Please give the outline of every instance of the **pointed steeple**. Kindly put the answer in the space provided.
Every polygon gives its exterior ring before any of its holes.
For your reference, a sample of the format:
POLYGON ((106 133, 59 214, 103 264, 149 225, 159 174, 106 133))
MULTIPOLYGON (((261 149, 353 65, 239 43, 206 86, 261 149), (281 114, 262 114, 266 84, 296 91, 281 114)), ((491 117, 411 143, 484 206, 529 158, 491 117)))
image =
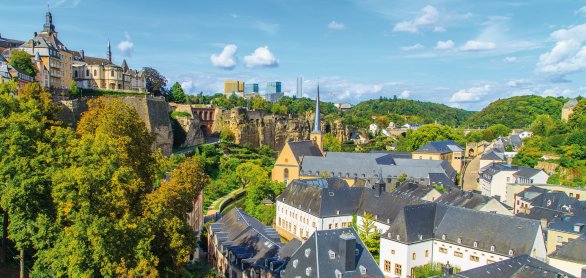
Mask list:
POLYGON ((312 133, 317 134, 321 134, 321 130, 320 111, 320 96, 319 87, 319 83, 318 81, 317 89, 316 104, 314 122, 314 128, 312 132, 312 133))
POLYGON ((47 6, 46 21, 46 22, 43 27, 43 32, 46 33, 50 34, 55 32, 55 27, 53 24, 52 19, 52 15, 50 11, 50 7, 48 2, 47 6))
POLYGON ((108 46, 107 55, 106 59, 111 63, 112 63, 112 57, 111 48, 111 44, 109 40, 108 41, 108 46))

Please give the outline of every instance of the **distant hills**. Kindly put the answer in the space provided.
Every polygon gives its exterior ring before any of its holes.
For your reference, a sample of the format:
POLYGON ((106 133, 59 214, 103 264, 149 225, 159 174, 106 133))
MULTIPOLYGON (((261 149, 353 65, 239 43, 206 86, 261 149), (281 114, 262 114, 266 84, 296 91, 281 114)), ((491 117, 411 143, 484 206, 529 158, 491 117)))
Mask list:
POLYGON ((464 125, 469 118, 473 116, 476 112, 455 108, 442 104, 412 100, 402 99, 393 99, 382 98, 365 101, 360 103, 344 113, 344 117, 351 117, 356 118, 369 119, 373 116, 386 116, 388 120, 397 123, 405 122, 416 123, 432 123, 436 121, 441 124, 456 126, 464 125))
POLYGON ((521 128, 528 127, 534 121, 537 116, 544 114, 550 115, 554 119, 560 119, 562 106, 570 99, 562 97, 543 97, 526 95, 528 96, 519 96, 498 100, 493 102, 479 112, 474 114, 466 121, 466 125, 473 127, 484 127, 499 124, 503 124, 511 128, 521 128))

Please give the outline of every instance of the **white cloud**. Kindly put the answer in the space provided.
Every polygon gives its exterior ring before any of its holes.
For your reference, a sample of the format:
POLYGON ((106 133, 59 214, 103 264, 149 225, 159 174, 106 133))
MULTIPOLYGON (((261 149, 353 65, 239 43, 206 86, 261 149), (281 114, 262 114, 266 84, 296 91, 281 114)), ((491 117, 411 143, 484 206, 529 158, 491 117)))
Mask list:
POLYGON ((424 46, 418 43, 416 44, 411 46, 407 46, 401 47, 401 50, 405 51, 420 50, 425 48, 424 46))
POLYGON ((132 42, 130 37, 128 33, 125 33, 125 40, 122 41, 118 43, 117 47, 120 51, 124 57, 131 57, 134 49, 134 43, 132 42))
POLYGON ((409 90, 405 90, 401 92, 398 97, 404 99, 405 99, 409 98, 410 94, 410 91, 409 90))
POLYGON ((449 101, 451 103, 464 103, 477 102, 482 101, 483 97, 487 95, 491 90, 491 85, 485 85, 483 86, 475 87, 464 89, 458 91, 452 95, 449 101))
POLYGON ((561 29, 554 32, 549 36, 557 42, 554 47, 549 51, 541 55, 537 64, 536 72, 552 82, 568 82, 565 76, 576 73, 586 71, 586 46, 583 45, 586 40, 586 24, 582 24, 566 29, 561 29))
POLYGON ((68 7, 75 7, 82 1, 80 0, 59 0, 55 2, 55 7, 65 7, 65 4, 69 4, 68 7))
POLYGON ((504 62, 508 64, 512 64, 517 62, 518 60, 518 58, 513 56, 508 56, 504 58, 503 57, 503 62, 504 62))
POLYGON ((494 42, 486 41, 468 40, 460 49, 460 50, 465 51, 482 51, 495 49, 496 45, 494 42))
POLYGON ((435 49, 440 50, 445 50, 452 49, 454 46, 455 45, 453 41, 452 40, 448 40, 446 41, 438 41, 436 45, 435 49))
POLYGON ((574 13, 581 15, 586 15, 586 6, 584 6, 582 7, 575 11, 577 12, 574 13))
POLYGON ((346 28, 345 24, 337 22, 333 20, 327 26, 327 28, 335 30, 342 30, 346 28))
POLYGON ((396 23, 393 29, 394 32, 404 32, 415 33, 419 32, 423 28, 428 28, 436 32, 444 32, 446 31, 443 26, 439 25, 440 17, 438 10, 434 6, 428 5, 421 10, 419 14, 415 19, 408 21, 404 21, 396 23))
POLYGON ((211 62, 214 67, 216 67, 229 70, 233 69, 236 65, 237 63, 237 58, 235 55, 237 51, 237 46, 233 44, 229 44, 225 46, 220 54, 212 54, 210 58, 211 62))
POLYGON ((512 79, 514 80, 510 80, 506 83, 507 85, 508 86, 514 88, 527 88, 528 86, 533 84, 533 82, 531 80, 527 79, 512 79))
POLYGON ((260 67, 278 67, 279 63, 278 59, 269 50, 268 46, 263 46, 265 47, 260 47, 256 49, 253 53, 249 55, 244 57, 244 62, 246 66, 251 68, 260 67))

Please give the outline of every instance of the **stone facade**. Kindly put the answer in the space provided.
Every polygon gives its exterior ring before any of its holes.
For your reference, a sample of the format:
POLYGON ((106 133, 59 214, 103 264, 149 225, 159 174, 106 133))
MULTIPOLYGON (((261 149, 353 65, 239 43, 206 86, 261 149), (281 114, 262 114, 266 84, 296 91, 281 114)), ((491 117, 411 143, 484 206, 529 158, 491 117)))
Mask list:
MULTIPOLYGON (((261 146, 268 146, 277 151, 282 150, 286 142, 308 140, 312 129, 311 124, 313 119, 313 115, 308 113, 306 116, 278 115, 272 114, 262 111, 250 111, 243 108, 236 108, 229 110, 216 110, 213 128, 213 132, 220 132, 223 128, 227 128, 233 133, 235 143, 240 144, 250 144, 256 147, 261 146)), ((321 122, 323 133, 330 132, 340 140, 346 140, 349 133, 348 128, 339 121, 333 122, 321 122)))

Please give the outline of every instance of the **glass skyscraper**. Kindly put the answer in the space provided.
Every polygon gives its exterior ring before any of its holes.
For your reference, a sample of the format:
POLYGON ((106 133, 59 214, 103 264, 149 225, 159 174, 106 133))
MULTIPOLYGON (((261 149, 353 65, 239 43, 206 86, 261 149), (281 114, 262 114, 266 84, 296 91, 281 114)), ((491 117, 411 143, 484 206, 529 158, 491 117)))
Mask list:
POLYGON ((297 82, 296 97, 298 98, 302 98, 303 96, 303 77, 299 76, 298 78, 297 76, 297 82))
POLYGON ((282 91, 281 82, 277 81, 273 82, 267 82, 266 94, 270 94, 281 93, 282 91))
POLYGON ((247 93, 258 93, 259 91, 259 84, 257 83, 253 83, 251 84, 245 84, 244 87, 244 92, 247 93))

